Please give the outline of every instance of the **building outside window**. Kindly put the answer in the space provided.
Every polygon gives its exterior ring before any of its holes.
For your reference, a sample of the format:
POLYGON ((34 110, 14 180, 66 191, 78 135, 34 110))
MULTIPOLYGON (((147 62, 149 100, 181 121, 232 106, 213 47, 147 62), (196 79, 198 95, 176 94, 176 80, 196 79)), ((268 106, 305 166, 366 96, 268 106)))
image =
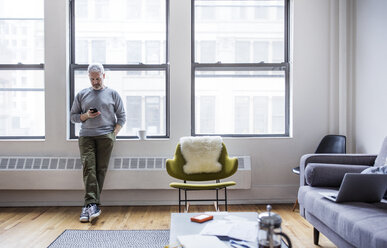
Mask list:
POLYGON ((216 106, 215 99, 216 101, 216 96, 202 96, 196 101, 198 105, 197 105, 196 109, 200 112, 199 117, 200 115, 200 120, 198 120, 198 128, 201 132, 205 133, 209 133, 214 132, 215 128, 215 117, 216 119, 215 112, 216 114, 215 107, 216 106))
POLYGON ((142 97, 140 96, 127 96, 126 99, 126 112, 131 113, 127 118, 127 123, 125 126, 127 132, 132 133, 136 132, 136 130, 143 129, 142 126, 142 97))
POLYGON ((45 115, 44 92, 44 0, 0 0, 0 124, 0 138, 5 139, 16 139, 20 138, 27 139, 44 138, 45 134, 45 115))
MULTIPOLYGON (((118 138, 136 138, 138 129, 147 129, 147 133, 152 137, 168 137, 169 133, 168 126, 168 90, 169 69, 167 51, 167 20, 168 0, 125 1, 107 0, 73 0, 70 5, 71 29, 70 100, 71 104, 76 94, 82 89, 91 86, 86 72, 88 64, 95 62, 101 63, 105 66, 106 76, 105 85, 114 89, 120 94, 128 113, 126 125, 119 134, 118 138), (88 5, 89 11, 93 16, 79 13, 88 5)), ((80 124, 70 124, 70 138, 76 138, 79 132, 80 124)))
POLYGON ((235 97, 234 110, 235 115, 234 113, 235 118, 234 119, 234 132, 242 134, 249 133, 250 115, 250 97, 248 96, 237 96, 235 97))
POLYGON ((192 0, 192 14, 193 18, 192 29, 192 89, 193 110, 192 115, 192 135, 252 136, 289 136, 289 73, 288 48, 288 0, 192 0), (202 121, 210 118, 204 109, 214 109, 213 121, 202 121), (210 102, 204 97, 211 94, 215 99, 210 102), (207 15, 212 14, 212 19, 207 15))

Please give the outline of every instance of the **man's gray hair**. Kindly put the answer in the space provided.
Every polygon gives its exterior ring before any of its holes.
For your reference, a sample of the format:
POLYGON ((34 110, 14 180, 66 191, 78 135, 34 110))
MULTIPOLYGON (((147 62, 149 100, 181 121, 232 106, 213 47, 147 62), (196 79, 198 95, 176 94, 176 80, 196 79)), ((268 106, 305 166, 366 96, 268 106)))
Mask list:
POLYGON ((93 64, 89 64, 88 69, 87 68, 88 73, 93 72, 99 72, 100 74, 104 74, 104 68, 102 64, 98 63, 91 63, 93 64))

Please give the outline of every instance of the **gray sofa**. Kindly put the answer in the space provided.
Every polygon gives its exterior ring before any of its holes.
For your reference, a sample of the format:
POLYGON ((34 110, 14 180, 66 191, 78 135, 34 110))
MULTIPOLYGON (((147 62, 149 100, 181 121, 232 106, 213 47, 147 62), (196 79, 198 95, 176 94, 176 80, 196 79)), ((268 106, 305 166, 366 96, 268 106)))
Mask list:
POLYGON ((309 154, 302 156, 300 162, 300 187, 298 195, 300 214, 314 226, 314 243, 318 245, 319 233, 321 232, 337 246, 340 248, 352 247, 365 248, 387 248, 387 200, 377 203, 364 203, 360 202, 342 203, 334 203, 322 197, 318 192, 325 191, 337 191, 343 177, 346 172, 360 172, 369 167, 375 164, 376 155, 352 154, 309 154))

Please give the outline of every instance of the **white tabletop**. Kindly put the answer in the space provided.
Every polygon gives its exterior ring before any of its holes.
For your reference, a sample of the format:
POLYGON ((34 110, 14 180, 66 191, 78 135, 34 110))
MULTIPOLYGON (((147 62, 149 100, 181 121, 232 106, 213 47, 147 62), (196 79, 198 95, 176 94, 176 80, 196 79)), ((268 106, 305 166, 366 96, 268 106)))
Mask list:
MULTIPOLYGON (((177 236, 182 235, 199 234, 200 232, 208 222, 200 223, 192 222, 189 218, 203 213, 171 213, 170 237, 170 241, 169 248, 175 247, 179 244, 177 240, 177 236)), ((223 219, 226 215, 232 215, 245 218, 251 221, 256 221, 258 216, 257 212, 206 212, 206 213, 214 216, 214 220, 219 220, 223 219)), ((230 243, 224 242, 228 245, 230 243)), ((257 248, 257 243, 256 246, 257 248)))

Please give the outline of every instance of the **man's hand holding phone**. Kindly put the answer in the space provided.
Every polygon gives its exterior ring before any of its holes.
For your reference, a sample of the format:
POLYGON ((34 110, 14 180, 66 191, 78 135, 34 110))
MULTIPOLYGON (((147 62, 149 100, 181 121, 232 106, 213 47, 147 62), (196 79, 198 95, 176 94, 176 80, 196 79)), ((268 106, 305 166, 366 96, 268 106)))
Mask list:
POLYGON ((88 114, 88 118, 94 118, 101 114, 98 110, 97 108, 90 108, 87 113, 88 114))

